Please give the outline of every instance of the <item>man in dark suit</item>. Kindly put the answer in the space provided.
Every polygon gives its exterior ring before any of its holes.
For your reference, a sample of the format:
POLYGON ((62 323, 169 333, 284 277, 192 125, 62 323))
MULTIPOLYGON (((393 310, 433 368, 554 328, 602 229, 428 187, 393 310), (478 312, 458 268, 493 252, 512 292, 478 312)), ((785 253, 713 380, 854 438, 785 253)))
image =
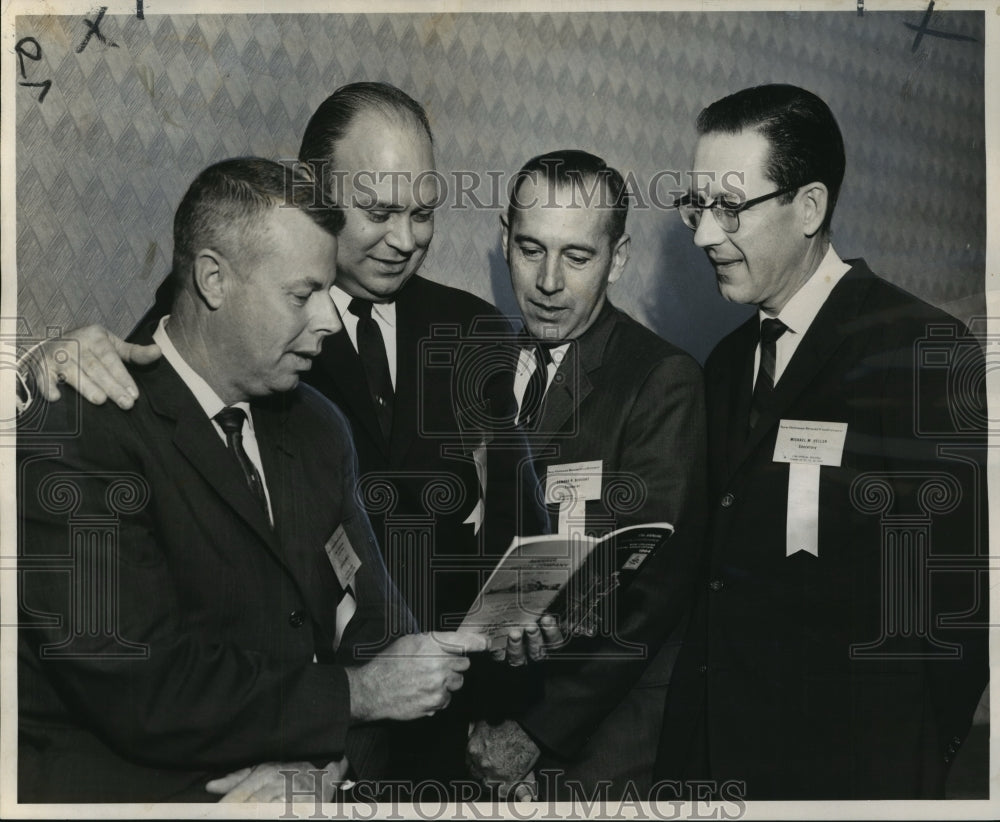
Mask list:
POLYGON ((347 422, 336 408, 298 380, 340 322, 329 293, 341 213, 319 208, 301 180, 291 189, 284 167, 271 161, 245 158, 221 162, 199 174, 175 214, 173 305, 151 335, 165 356, 132 374, 142 392, 131 411, 73 401, 47 406, 39 430, 24 431, 19 443, 20 552, 19 709, 19 799, 26 802, 211 800, 206 781, 249 764, 276 760, 327 763, 327 777, 379 776, 386 766, 385 720, 412 720, 445 708, 469 664, 463 652, 486 647, 481 637, 412 635, 413 619, 388 576, 364 510, 357 501, 356 459, 347 422))
MULTIPOLYGON (((332 293, 343 327, 326 339, 305 380, 338 405, 349 420, 359 460, 360 491, 392 577, 423 630, 448 630, 458 626, 499 554, 507 548, 515 534, 542 532, 546 515, 533 496, 534 479, 525 441, 509 433, 493 441, 492 422, 512 417, 510 394, 490 384, 482 391, 461 382, 465 362, 475 362, 486 343, 478 340, 508 326, 492 305, 473 295, 417 275, 432 240, 438 192, 430 127, 422 106, 399 89, 385 83, 353 83, 337 89, 313 114, 303 137, 299 156, 324 186, 323 197, 342 205, 345 218, 336 259, 337 278, 332 293)), ((71 333, 80 338, 80 368, 55 364, 56 342, 43 346, 49 369, 37 369, 40 379, 60 369, 94 401, 109 395, 128 408, 133 394, 119 371, 118 355, 145 360, 156 352, 123 343, 98 326, 71 333)), ((433 733, 414 722, 412 742, 395 748, 410 760, 400 765, 400 774, 414 777, 462 777, 465 721, 456 714, 448 732, 440 729, 444 717, 435 718, 433 733)), ((167 312, 172 291, 169 279, 158 290, 155 305, 139 326, 145 328, 167 312)), ((56 396, 57 388, 45 381, 39 387, 56 396)))
POLYGON ((758 306, 758 313, 717 345, 706 366, 711 516, 710 550, 690 627, 671 684, 656 774, 663 779, 712 779, 717 791, 758 799, 940 798, 949 764, 965 736, 986 679, 984 376, 981 347, 959 321, 874 275, 863 261, 843 262, 830 246, 830 224, 846 163, 841 134, 829 107, 815 95, 789 85, 749 88, 708 106, 699 117, 694 165, 697 185, 678 208, 710 260, 724 298, 758 306))
POLYGON ((692 358, 641 325, 607 300, 607 287, 621 277, 629 257, 630 239, 625 229, 629 197, 621 174, 595 155, 565 149, 531 159, 514 177, 508 214, 502 220, 502 243, 527 333, 513 379, 520 425, 528 428, 542 496, 551 500, 549 485, 570 465, 588 488, 573 511, 550 505, 552 531, 576 527, 597 536, 625 526, 656 522, 673 523, 676 534, 656 552, 618 602, 614 622, 596 637, 579 637, 544 663, 544 697, 499 726, 480 721, 468 747, 474 768, 486 780, 513 783, 533 768, 552 770, 538 787, 547 798, 593 795, 644 797, 649 790, 666 687, 702 541, 705 445, 703 388, 700 368, 692 358), (673 632, 676 643, 664 643, 673 632))

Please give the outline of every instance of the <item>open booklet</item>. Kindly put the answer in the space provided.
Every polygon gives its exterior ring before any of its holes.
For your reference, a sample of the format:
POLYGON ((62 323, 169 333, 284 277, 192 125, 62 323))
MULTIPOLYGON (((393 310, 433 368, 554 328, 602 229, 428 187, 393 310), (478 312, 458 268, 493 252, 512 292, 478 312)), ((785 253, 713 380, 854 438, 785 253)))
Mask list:
POLYGON ((611 592, 625 589, 648 559, 674 533, 673 525, 660 522, 622 528, 599 539, 582 534, 562 534, 533 537, 516 537, 486 582, 460 628, 489 634, 493 649, 505 645, 508 628, 532 624, 545 613, 556 615, 565 636, 593 632, 598 626, 602 609, 608 606, 611 592))

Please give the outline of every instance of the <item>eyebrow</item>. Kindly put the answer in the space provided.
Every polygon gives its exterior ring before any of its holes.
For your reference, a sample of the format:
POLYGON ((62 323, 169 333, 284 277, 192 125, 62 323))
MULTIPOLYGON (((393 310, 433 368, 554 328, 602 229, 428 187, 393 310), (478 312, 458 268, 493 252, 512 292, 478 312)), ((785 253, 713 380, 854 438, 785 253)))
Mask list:
POLYGON ((287 289, 292 290, 305 286, 314 291, 325 289, 326 287, 324 283, 312 277, 303 277, 288 284, 287 289))
MULTIPOLYGON (((596 255, 597 251, 596 247, 579 243, 573 243, 561 248, 560 251, 574 250, 596 255)), ((518 231, 514 236, 515 243, 529 242, 547 249, 546 245, 530 235, 518 231)))

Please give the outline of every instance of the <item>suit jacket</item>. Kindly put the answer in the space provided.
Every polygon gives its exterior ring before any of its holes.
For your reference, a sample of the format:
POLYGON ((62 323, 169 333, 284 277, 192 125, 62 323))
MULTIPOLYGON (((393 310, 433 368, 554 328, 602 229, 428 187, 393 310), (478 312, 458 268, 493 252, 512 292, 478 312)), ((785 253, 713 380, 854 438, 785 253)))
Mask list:
MULTIPOLYGON (((576 659, 550 658, 544 666, 544 698, 520 716, 521 725, 540 743, 545 755, 538 767, 554 767, 591 790, 599 779, 611 779, 619 796, 630 778, 643 790, 656 753, 656 720, 661 716, 672 655, 660 646, 680 625, 691 596, 693 576, 703 540, 705 439, 704 402, 701 368, 691 357, 607 302, 592 326, 570 346, 546 394, 541 419, 530 440, 540 481, 544 484, 548 468, 558 464, 600 460, 602 476, 602 499, 586 502, 586 529, 600 535, 620 527, 664 520, 675 525, 675 534, 647 562, 616 605, 614 635, 573 641, 564 651, 576 659)), ((558 510, 550 508, 552 530, 556 530, 558 510)), ((552 785, 552 793, 565 797, 564 785, 552 785)))
POLYGON ((345 418, 308 386, 251 404, 272 509, 274 528, 246 485, 238 465, 189 390, 165 359, 147 368, 131 370, 141 393, 132 411, 67 400, 47 407, 42 433, 19 442, 21 605, 19 656, 20 735, 19 788, 21 801, 213 801, 201 786, 210 778, 262 761, 329 760, 347 753, 357 773, 378 776, 387 752, 378 727, 352 727, 345 664, 365 660, 363 651, 415 626, 388 577, 364 510, 356 499, 356 460, 345 418), (341 525, 361 562, 354 585, 358 607, 336 652, 332 647, 341 588, 323 546, 341 525))
POLYGON ((712 522, 710 548, 689 633, 674 672, 657 769, 661 778, 708 777, 745 783, 745 796, 755 799, 940 797, 948 764, 965 734, 986 679, 986 578, 968 568, 985 568, 984 374, 981 347, 955 319, 874 276, 862 261, 856 261, 826 301, 795 352, 749 437, 747 429, 758 321, 755 316, 719 343, 706 365, 712 522), (785 556, 789 465, 772 460, 781 419, 847 422, 841 465, 820 467, 818 556, 799 551, 785 556))

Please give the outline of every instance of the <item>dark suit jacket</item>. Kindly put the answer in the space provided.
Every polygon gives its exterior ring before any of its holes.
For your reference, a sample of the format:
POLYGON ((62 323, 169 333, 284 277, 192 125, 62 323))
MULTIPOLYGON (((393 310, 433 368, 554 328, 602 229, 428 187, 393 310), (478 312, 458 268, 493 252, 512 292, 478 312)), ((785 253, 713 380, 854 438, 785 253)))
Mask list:
MULTIPOLYGON (((540 422, 530 440, 541 484, 550 465, 602 460, 602 499, 586 502, 586 530, 599 535, 620 527, 664 520, 676 526, 675 535, 654 554, 617 604, 615 636, 574 641, 564 650, 576 660, 554 657, 545 663, 545 698, 519 717, 522 725, 541 745, 546 754, 539 767, 557 767, 592 788, 598 779, 649 771, 655 756, 656 734, 644 733, 651 720, 648 711, 661 715, 670 660, 657 660, 662 643, 679 625, 691 598, 692 580, 703 539, 705 438, 704 403, 701 369, 693 359, 607 302, 592 327, 571 345, 548 390, 540 422), (643 708, 629 710, 630 699, 643 708)), ((552 531, 556 531, 558 511, 551 507, 552 531)))
POLYGON ((350 698, 343 664, 364 659, 360 648, 413 629, 412 618, 389 580, 365 513, 356 500, 356 460, 346 420, 334 407, 308 386, 251 405, 274 516, 273 530, 245 484, 237 464, 188 389, 164 359, 145 369, 132 369, 141 395, 131 412, 67 400, 47 407, 44 434, 20 440, 19 457, 21 619, 19 665, 20 729, 19 791, 21 801, 118 801, 213 800, 201 788, 208 779, 252 763, 310 759, 325 762, 346 752, 358 773, 378 776, 386 753, 378 728, 350 728, 350 698), (358 608, 336 653, 331 649, 341 589, 323 547, 340 524, 362 562, 354 584, 358 608))
POLYGON ((986 554, 985 510, 983 361, 979 345, 955 319, 874 276, 863 262, 856 261, 825 303, 794 354, 751 435, 746 436, 758 319, 753 317, 719 344, 706 365, 712 518, 711 547, 688 637, 674 672, 657 771, 660 777, 709 776, 717 781, 741 780, 750 799, 940 797, 948 763, 964 736, 986 679, 986 578, 962 567, 976 565, 986 554), (848 428, 841 466, 820 468, 818 556, 800 552, 787 556, 785 534, 789 466, 772 460, 780 419, 847 422, 848 428))

